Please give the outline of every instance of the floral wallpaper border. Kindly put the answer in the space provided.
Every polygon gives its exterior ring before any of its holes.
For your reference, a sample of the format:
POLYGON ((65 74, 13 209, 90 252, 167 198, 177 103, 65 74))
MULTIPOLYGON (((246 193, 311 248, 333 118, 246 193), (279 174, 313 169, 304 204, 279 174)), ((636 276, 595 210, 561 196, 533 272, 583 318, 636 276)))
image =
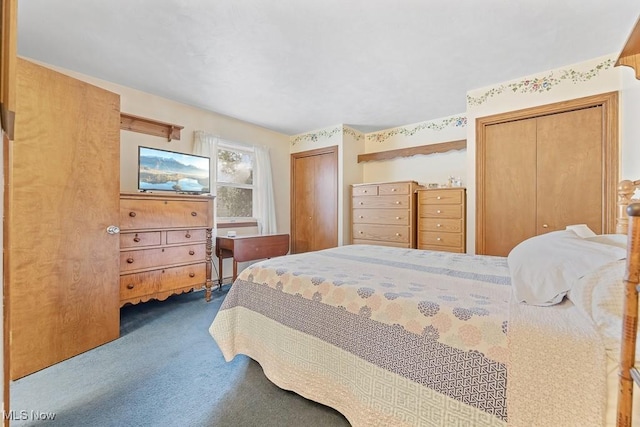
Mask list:
POLYGON ((327 128, 313 132, 297 135, 291 138, 290 142, 292 146, 302 142, 316 142, 321 139, 329 139, 337 135, 341 135, 346 134, 351 136, 358 141, 364 138, 364 134, 357 131, 346 126, 338 126, 334 128, 327 128))
POLYGON ((399 127, 379 132, 370 133, 366 135, 368 141, 383 142, 389 138, 396 135, 411 136, 421 131, 425 130, 440 131, 450 126, 457 127, 466 127, 467 123, 467 116, 456 116, 436 121, 423 122, 413 126, 409 126, 399 127))
POLYGON ((490 99, 509 91, 515 93, 523 94, 532 93, 542 93, 550 91, 553 88, 566 81, 570 81, 574 84, 588 81, 596 77, 603 71, 614 66, 615 60, 611 59, 607 59, 588 70, 583 72, 572 69, 567 69, 556 71, 552 71, 546 75, 539 77, 532 77, 506 84, 500 85, 490 89, 480 96, 476 97, 467 95, 467 106, 479 106, 486 102, 490 99), (557 71, 560 75, 555 75, 557 71))
POLYGON ((365 134, 356 130, 353 129, 347 126, 344 126, 343 129, 344 133, 353 137, 356 141, 360 141, 360 140, 365 138, 365 134))

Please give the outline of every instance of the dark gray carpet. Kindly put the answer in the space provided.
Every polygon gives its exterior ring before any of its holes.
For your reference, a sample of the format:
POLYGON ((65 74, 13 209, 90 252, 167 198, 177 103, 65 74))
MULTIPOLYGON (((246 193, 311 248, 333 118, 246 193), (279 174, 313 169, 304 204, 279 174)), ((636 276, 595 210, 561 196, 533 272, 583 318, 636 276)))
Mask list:
POLYGON ((346 419, 334 410, 278 388, 265 377, 259 364, 245 356, 236 356, 232 362, 225 362, 208 329, 228 290, 229 284, 220 291, 214 290, 211 303, 206 303, 202 291, 174 296, 163 302, 155 301, 121 308, 121 338, 16 381, 11 384, 11 408, 15 419, 10 425, 114 426, 348 426, 346 419), (34 421, 38 413, 55 413, 54 421, 34 421))

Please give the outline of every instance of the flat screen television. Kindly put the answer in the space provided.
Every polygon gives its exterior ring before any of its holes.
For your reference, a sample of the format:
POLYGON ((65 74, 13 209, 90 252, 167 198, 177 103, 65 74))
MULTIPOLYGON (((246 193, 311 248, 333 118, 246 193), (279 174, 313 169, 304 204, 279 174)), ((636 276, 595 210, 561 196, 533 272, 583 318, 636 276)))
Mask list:
POLYGON ((138 156, 138 187, 140 191, 171 191, 198 194, 210 193, 210 161, 209 157, 183 153, 140 146, 138 156))

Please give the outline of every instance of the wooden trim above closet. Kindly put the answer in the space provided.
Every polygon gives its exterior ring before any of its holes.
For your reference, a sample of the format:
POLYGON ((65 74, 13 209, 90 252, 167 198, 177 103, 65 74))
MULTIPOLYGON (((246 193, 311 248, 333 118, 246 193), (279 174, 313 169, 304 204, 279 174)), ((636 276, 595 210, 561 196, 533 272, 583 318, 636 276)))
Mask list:
POLYGON ((442 153, 453 150, 459 150, 466 149, 467 145, 466 139, 448 142, 425 145, 413 147, 377 152, 358 155, 357 160, 358 163, 370 161, 389 160, 400 157, 408 157, 416 155, 426 155, 438 153, 442 153))
POLYGON ((180 140, 180 131, 185 127, 155 120, 120 112, 120 129, 127 130, 150 135, 163 137, 167 138, 169 142, 174 139, 176 140, 180 140))

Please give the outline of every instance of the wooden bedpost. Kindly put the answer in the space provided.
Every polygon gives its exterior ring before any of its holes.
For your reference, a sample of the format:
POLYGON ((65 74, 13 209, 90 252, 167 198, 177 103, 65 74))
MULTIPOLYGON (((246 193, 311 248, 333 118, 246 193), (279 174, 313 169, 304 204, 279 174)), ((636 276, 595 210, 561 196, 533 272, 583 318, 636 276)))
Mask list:
POLYGON ((640 381, 640 375, 634 366, 637 334, 638 312, 638 284, 640 280, 640 203, 633 203, 627 207, 627 213, 629 217, 627 259, 624 279, 625 293, 623 313, 622 336, 620 355, 619 387, 618 402, 617 427, 630 427, 632 419, 632 401, 634 381, 640 381))

